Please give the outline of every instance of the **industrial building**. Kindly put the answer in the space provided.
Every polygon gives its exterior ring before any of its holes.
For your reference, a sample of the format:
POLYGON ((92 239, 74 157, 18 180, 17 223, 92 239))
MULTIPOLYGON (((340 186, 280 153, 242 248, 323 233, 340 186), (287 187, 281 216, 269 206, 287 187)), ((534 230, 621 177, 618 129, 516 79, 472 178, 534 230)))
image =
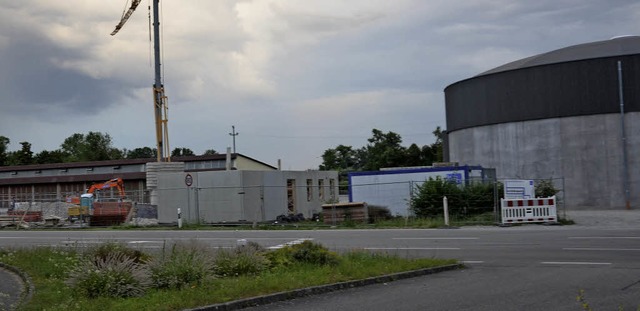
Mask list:
POLYGON ((177 222, 179 207, 182 220, 192 223, 200 222, 211 223, 238 222, 238 221, 257 222, 275 220, 281 215, 301 215, 306 219, 312 218, 314 214, 321 214, 323 203, 337 202, 338 184, 338 173, 334 171, 266 171, 238 170, 236 171, 210 172, 183 172, 165 173, 158 176, 158 222, 163 223, 177 222))
POLYGON ((123 179, 127 199, 139 203, 149 203, 157 207, 159 221, 171 223, 177 220, 176 207, 184 208, 184 221, 199 222, 228 222, 244 220, 251 221, 274 220, 278 215, 299 214, 309 217, 321 211, 321 204, 336 200, 338 172, 310 171, 282 171, 276 167, 241 154, 234 153, 201 156, 174 157, 172 162, 158 162, 154 159, 134 159, 88 162, 0 167, 0 213, 17 205, 28 205, 31 210, 41 210, 45 215, 64 209, 65 199, 85 192, 92 184, 115 178, 123 179))
POLYGON ((498 179, 537 179, 560 178, 564 181, 564 205, 570 209, 611 209, 638 208, 640 200, 640 117, 640 36, 624 36, 601 41, 571 46, 515 61, 452 84, 445 88, 447 135, 445 142, 445 161, 495 168, 498 179))
POLYGON ((475 166, 452 166, 450 167, 416 167, 394 168, 384 168, 378 171, 351 172, 348 176, 349 182, 349 202, 365 202, 371 206, 375 206, 387 208, 392 216, 413 216, 410 205, 416 187, 431 179, 440 178, 462 185, 472 181, 480 182, 493 181, 495 171, 475 166))

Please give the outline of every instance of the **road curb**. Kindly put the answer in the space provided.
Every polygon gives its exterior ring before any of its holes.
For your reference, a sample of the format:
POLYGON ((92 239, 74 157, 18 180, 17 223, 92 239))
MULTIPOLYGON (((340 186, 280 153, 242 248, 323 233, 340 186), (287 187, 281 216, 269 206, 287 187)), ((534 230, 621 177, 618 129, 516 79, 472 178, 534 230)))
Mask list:
POLYGON ((31 279, 26 273, 19 269, 13 266, 0 262, 0 269, 4 269, 16 274, 20 277, 23 283, 23 289, 20 295, 18 306, 23 306, 30 301, 35 291, 35 288, 31 279))
POLYGON ((262 305, 313 295, 322 294, 339 290, 389 282, 447 271, 459 269, 463 268, 463 264, 454 264, 443 266, 409 271, 357 280, 317 286, 260 296, 211 305, 186 310, 188 311, 226 311, 235 310, 262 305))

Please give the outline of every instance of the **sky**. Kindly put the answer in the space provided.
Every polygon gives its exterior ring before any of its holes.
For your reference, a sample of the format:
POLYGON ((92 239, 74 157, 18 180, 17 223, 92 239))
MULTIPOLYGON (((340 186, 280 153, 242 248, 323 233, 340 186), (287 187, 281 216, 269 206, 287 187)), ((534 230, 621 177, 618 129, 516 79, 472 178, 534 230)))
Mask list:
MULTIPOLYGON (((236 126, 236 152, 275 166, 280 158, 284 170, 318 169, 323 151, 341 144, 359 148, 365 146, 373 128, 398 133, 407 147, 414 142, 420 146, 434 142, 433 130, 438 126, 446 130, 444 87, 512 61, 580 43, 606 40, 619 35, 640 35, 640 2, 622 0, 463 0, 305 0, 162 0, 161 9, 162 73, 168 104, 169 148, 188 148, 199 154, 210 148, 222 153, 232 145, 231 129, 236 126)), ((110 36, 128 4, 126 0, 25 0, 19 1, 1 0, 0 5, 0 135, 10 138, 9 151, 19 150, 23 140, 32 144, 32 152, 59 149, 64 139, 76 133, 100 132, 111 135, 114 148, 156 147, 152 88, 154 77, 152 45, 149 30, 149 0, 144 0, 117 35, 110 36)))

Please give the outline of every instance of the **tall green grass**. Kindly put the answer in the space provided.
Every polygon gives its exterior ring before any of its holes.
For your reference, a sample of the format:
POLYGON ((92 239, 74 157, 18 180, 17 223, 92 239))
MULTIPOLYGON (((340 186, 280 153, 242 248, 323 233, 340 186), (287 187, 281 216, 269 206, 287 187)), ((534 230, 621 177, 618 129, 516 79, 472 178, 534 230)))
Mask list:
MULTIPOLYGON (((257 273, 228 277, 207 278, 184 286, 172 288, 149 288, 142 297, 119 298, 99 297, 89 298, 73 291, 65 282, 71 273, 86 258, 84 252, 74 249, 45 248, 21 248, 0 250, 0 262, 14 266, 24 271, 31 277, 36 289, 31 301, 19 310, 178 310, 212 304, 307 287, 359 279, 417 269, 453 264, 455 260, 431 259, 408 259, 393 255, 363 252, 352 252, 337 256, 337 261, 332 264, 318 264, 323 261, 311 262, 306 259, 319 257, 303 257, 304 260, 289 260, 286 265, 276 264, 257 273)), ((300 248, 308 252, 315 252, 322 248, 317 245, 307 245, 300 248)), ((326 248, 318 253, 325 254, 326 248)))

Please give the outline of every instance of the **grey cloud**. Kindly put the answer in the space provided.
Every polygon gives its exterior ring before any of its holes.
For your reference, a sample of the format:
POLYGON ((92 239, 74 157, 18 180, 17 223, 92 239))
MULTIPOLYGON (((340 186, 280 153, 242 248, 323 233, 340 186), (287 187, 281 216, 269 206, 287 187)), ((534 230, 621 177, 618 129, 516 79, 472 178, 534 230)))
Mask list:
MULTIPOLYGON (((114 93, 109 88, 114 86, 109 82, 96 81, 92 78, 67 69, 62 69, 52 63, 52 58, 72 58, 82 57, 78 51, 60 49, 54 45, 36 36, 24 36, 20 38, 13 37, 11 43, 7 48, 0 50, 0 59, 2 59, 2 71, 0 75, 0 99, 6 107, 26 111, 30 110, 36 106, 56 105, 70 111, 91 111, 110 102, 109 97, 114 93)), ((31 111, 40 111, 35 109, 31 111)))

